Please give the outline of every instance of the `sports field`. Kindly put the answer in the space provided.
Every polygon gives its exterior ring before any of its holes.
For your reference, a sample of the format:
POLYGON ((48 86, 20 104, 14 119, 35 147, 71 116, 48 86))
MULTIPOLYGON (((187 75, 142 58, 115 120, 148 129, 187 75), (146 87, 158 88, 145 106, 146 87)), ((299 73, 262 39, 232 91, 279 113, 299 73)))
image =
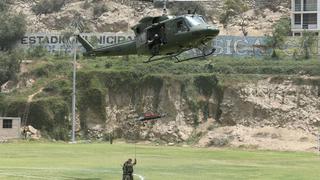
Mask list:
MULTIPOLYGON (((135 169, 135 180, 143 179, 146 180, 204 180, 227 179, 295 179, 299 180, 304 179, 310 180, 315 179, 320 179, 320 158, 316 154, 308 153, 257 151, 251 151, 228 149, 206 149, 179 147, 165 147, 157 146, 137 145, 136 151, 138 163, 135 169)), ((32 143, 16 143, 0 144, 0 179, 94 179, 121 180, 121 165, 126 159, 130 157, 134 158, 135 149, 133 144, 75 144, 53 143, 32 143)))

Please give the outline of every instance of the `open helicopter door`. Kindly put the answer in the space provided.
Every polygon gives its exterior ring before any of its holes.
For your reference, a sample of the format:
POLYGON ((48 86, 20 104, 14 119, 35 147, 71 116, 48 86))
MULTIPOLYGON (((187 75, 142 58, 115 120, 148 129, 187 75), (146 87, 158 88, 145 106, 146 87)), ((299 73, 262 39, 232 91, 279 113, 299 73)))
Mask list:
POLYGON ((160 23, 162 24, 155 24, 151 26, 151 27, 147 29, 147 39, 149 48, 151 51, 154 46, 159 46, 159 50, 161 50, 160 46, 161 47, 164 46, 168 43, 167 34, 166 24, 164 23, 160 23))
POLYGON ((140 54, 145 54, 147 49, 148 49, 147 44, 147 35, 146 31, 143 31, 141 34, 137 35, 136 40, 137 53, 140 54))

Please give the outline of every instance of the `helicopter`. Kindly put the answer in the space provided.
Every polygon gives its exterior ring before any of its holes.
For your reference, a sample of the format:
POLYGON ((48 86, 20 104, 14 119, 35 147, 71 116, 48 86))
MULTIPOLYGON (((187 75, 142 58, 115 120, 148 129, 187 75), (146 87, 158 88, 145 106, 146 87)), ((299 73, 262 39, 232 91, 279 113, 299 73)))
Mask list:
POLYGON ((166 14, 166 10, 164 7, 164 12, 162 16, 150 17, 150 16, 142 18, 139 23, 131 28, 135 34, 135 39, 113 45, 96 48, 88 41, 79 34, 77 36, 78 41, 82 44, 86 51, 83 55, 86 56, 121 56, 138 54, 136 55, 148 55, 150 56, 145 63, 156 61, 168 58, 175 59, 175 62, 181 62, 209 56, 215 52, 216 48, 211 48, 208 53, 206 53, 209 46, 207 43, 213 39, 219 34, 219 30, 216 26, 208 24, 202 16, 195 13, 188 12, 187 14, 178 16, 171 16, 166 14), (179 59, 179 55, 194 48, 198 49, 203 53, 200 55, 183 59, 179 59))

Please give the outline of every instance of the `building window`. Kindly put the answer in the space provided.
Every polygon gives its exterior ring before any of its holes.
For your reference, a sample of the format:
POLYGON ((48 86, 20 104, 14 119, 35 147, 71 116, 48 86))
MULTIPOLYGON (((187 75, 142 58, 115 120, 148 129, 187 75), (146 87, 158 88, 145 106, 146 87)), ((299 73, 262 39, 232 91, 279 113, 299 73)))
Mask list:
POLYGON ((295 14, 294 17, 294 24, 297 25, 301 25, 301 14, 295 14))
POLYGON ((317 11, 317 0, 304 0, 304 9, 303 7, 304 11, 317 11))
POLYGON ((301 36, 301 33, 294 33, 294 36, 301 36))
POLYGON ((6 129, 4 128, 9 129, 10 128, 11 130, 12 126, 12 120, 10 119, 3 119, 3 128, 6 129))
POLYGON ((306 29, 317 29, 317 14, 304 14, 303 17, 303 28, 306 29))
POLYGON ((301 11, 301 0, 295 0, 295 11, 301 11))

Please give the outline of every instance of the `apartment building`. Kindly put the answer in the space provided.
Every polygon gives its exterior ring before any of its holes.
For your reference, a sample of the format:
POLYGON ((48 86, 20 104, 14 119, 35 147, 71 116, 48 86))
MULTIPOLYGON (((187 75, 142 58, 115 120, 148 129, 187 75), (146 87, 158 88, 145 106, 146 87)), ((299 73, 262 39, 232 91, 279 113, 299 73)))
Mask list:
POLYGON ((291 16, 292 32, 294 36, 300 36, 303 30, 317 32, 315 33, 319 34, 320 28, 320 0, 290 0, 292 1, 291 6, 292 4, 291 16))

